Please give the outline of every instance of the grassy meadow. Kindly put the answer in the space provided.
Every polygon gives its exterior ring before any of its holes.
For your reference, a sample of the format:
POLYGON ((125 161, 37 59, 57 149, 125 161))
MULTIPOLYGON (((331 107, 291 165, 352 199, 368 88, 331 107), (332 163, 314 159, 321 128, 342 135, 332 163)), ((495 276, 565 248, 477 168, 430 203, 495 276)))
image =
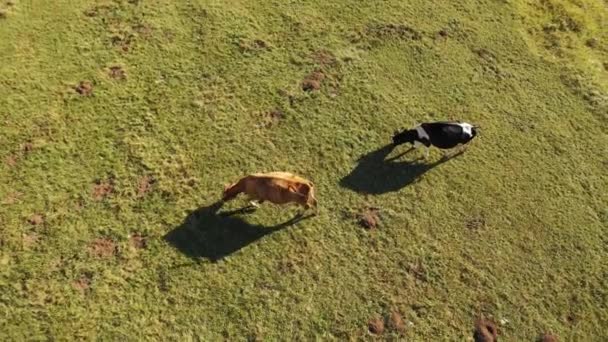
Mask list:
MULTIPOLYGON (((0 0, 0 341, 47 340, 261 340, 354 340, 473 341, 473 322, 482 316, 498 324, 500 341, 533 341, 545 331, 558 335, 561 341, 606 341, 608 324, 608 3, 604 0, 409 0, 361 1, 195 0, 0 0), (214 216, 206 209, 219 199, 224 186, 249 173, 277 170, 297 173, 315 182, 320 214, 291 225, 285 223, 300 209, 263 204, 256 212, 214 216), (408 146, 386 147, 394 130, 427 120, 461 119, 483 127, 466 152, 445 162, 437 149, 424 161, 420 150, 399 156, 408 146), (376 228, 361 227, 361 216, 378 222, 376 228)), ((224 205, 220 212, 235 210, 248 202, 241 197, 224 205)))

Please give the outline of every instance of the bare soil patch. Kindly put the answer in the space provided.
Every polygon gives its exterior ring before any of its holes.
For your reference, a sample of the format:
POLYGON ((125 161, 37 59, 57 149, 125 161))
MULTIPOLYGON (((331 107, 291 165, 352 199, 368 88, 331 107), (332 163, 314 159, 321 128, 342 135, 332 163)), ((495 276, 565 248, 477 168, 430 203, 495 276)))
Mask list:
POLYGON ((398 311, 394 310, 390 313, 388 325, 390 329, 397 332, 401 334, 404 334, 406 330, 406 326, 404 321, 401 315, 398 311))
POLYGON ((88 273, 84 273, 86 274, 81 275, 81 277, 74 281, 72 285, 77 290, 83 294, 86 294, 90 289, 90 288, 92 281, 92 274, 88 273))
POLYGON ((126 79, 126 73, 124 69, 120 66, 112 66, 109 68, 108 75, 113 79, 118 80, 122 80, 126 79))
POLYGON ((537 341, 540 342, 559 342, 558 336, 553 334, 547 333, 546 333, 539 337, 537 341))
POLYGON ((107 197, 112 193, 114 189, 113 180, 111 179, 106 179, 108 180, 97 181, 93 187, 92 194, 93 199, 97 201, 101 201, 107 197))
POLYGON ((325 78, 325 74, 322 72, 317 70, 311 73, 304 78, 301 85, 303 90, 309 92, 319 90, 321 87, 321 83, 325 78))
POLYGON ((86 80, 82 81, 74 88, 77 93, 83 96, 88 96, 92 95, 93 91, 93 84, 89 81, 86 80))
POLYGON ((18 163, 18 156, 11 154, 5 158, 5 164, 10 167, 15 167, 18 163))
POLYGON ((137 249, 145 249, 147 246, 147 237, 143 236, 139 234, 135 234, 130 237, 129 241, 132 247, 136 248, 137 249))
POLYGON ((315 51, 312 55, 312 59, 318 64, 323 67, 328 66, 333 66, 337 63, 337 59, 334 54, 330 51, 322 49, 322 50, 315 51))
POLYGON ((379 212, 379 208, 371 207, 365 207, 357 216, 358 224, 364 228, 369 230, 376 229, 380 223, 379 212))
POLYGON ((34 147, 33 143, 29 142, 26 142, 21 145, 20 149, 23 154, 28 154, 33 151, 34 147))
POLYGON ((30 225, 38 226, 43 224, 45 220, 44 221, 44 216, 41 214, 32 214, 28 219, 28 223, 32 224, 30 225))
POLYGON ((377 335, 381 335, 383 334, 385 329, 384 322, 381 318, 377 317, 371 319, 368 323, 368 330, 373 334, 377 335))
POLYGON ((411 40, 419 40, 423 37, 418 31, 411 27, 407 25, 402 24, 382 23, 367 26, 366 33, 377 38, 382 39, 388 39, 411 40))
POLYGON ((467 220, 466 225, 467 228, 474 231, 480 230, 486 227, 486 219, 484 215, 482 214, 483 215, 479 215, 471 217, 467 220))
POLYGON ((39 235, 33 232, 31 232, 22 235, 22 239, 23 245, 26 248, 30 248, 37 244, 39 240, 39 235))
POLYGON ((100 258, 110 258, 116 255, 118 251, 118 247, 114 241, 108 238, 97 238, 91 243, 89 247, 89 251, 91 255, 100 258))
POLYGON ((8 205, 16 203, 23 195, 22 193, 13 191, 14 192, 9 193, 4 199, 2 203, 8 205))
POLYGON ((475 328, 473 337, 475 342, 493 342, 497 341, 498 331, 496 325, 491 321, 484 319, 480 319, 475 322, 475 328))
POLYGON ((285 113, 281 110, 279 109, 276 109, 262 113, 262 121, 261 126, 268 128, 272 127, 276 125, 285 117, 285 113))
POLYGON ((418 261, 414 263, 409 263, 407 267, 408 272, 413 275, 416 279, 426 282, 428 280, 427 275, 427 271, 424 265, 421 261, 418 261))
POLYGON ((143 23, 139 23, 133 26, 133 30, 140 36, 138 37, 144 38, 146 39, 151 37, 153 33, 153 28, 149 24, 143 23))
POLYGON ((143 197, 149 192, 153 189, 153 185, 156 183, 156 179, 150 175, 146 175, 141 177, 138 183, 137 197, 141 198, 142 197, 143 197))

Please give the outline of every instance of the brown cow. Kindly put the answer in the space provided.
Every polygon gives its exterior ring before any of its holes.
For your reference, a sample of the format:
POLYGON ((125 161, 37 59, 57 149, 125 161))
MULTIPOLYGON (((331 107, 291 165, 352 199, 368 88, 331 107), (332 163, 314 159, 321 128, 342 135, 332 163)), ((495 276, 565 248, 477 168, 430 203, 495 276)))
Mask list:
POLYGON ((234 198, 240 193, 245 193, 253 200, 262 203, 266 200, 276 204, 297 203, 307 209, 311 207, 317 208, 317 201, 314 195, 314 185, 310 181, 287 172, 270 172, 268 173, 258 173, 249 175, 242 178, 237 182, 227 186, 224 191, 222 201, 228 201, 234 198))

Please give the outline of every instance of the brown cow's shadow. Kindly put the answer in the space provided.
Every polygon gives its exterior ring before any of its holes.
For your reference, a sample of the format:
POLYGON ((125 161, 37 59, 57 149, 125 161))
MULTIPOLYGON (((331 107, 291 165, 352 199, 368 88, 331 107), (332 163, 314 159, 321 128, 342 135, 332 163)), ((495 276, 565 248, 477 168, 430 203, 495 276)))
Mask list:
POLYGON ((340 180, 340 185, 356 192, 367 194, 381 194, 398 190, 415 182, 426 172, 443 163, 464 153, 460 152, 432 163, 424 163, 417 161, 397 161, 398 158, 413 150, 413 148, 397 156, 387 159, 388 156, 395 147, 390 144, 364 155, 360 158, 356 167, 346 176, 340 180))
POLYGON ((175 228, 164 236, 165 241, 186 255, 194 259, 205 258, 215 262, 268 235, 295 224, 300 221, 310 218, 312 215, 303 216, 299 215, 283 223, 270 227, 250 224, 237 215, 247 212, 249 207, 227 212, 218 212, 223 203, 219 201, 209 206, 200 208, 189 214, 181 225, 175 228))

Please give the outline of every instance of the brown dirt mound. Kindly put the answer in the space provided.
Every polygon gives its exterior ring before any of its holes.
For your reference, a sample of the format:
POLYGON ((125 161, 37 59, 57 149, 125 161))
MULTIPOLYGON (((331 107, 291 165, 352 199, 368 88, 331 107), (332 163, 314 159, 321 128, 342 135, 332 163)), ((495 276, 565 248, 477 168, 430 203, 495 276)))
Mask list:
POLYGON ((77 93, 84 96, 88 96, 92 95, 93 89, 93 84, 89 81, 84 80, 86 81, 82 81, 74 88, 77 93))
POLYGON ((559 341, 558 336, 553 334, 548 333, 544 333, 538 340, 540 342, 557 342, 559 341))
POLYGON ((152 190, 153 186, 156 181, 154 177, 148 175, 144 175, 146 176, 141 177, 138 184, 138 188, 137 197, 141 198, 145 196, 146 194, 152 190))
POLYGON ((262 121, 261 125, 267 128, 274 126, 280 122, 285 116, 284 112, 279 109, 274 110, 263 113, 262 121))
POLYGON ((34 246, 39 240, 39 235, 35 233, 31 233, 27 234, 23 234, 22 238, 23 244, 24 247, 28 248, 34 246))
POLYGON ((10 167, 14 167, 16 166, 18 162, 18 158, 16 155, 12 154, 5 158, 5 164, 10 167))
POLYGON ((312 91, 319 90, 321 87, 321 82, 325 79, 325 75, 320 71, 315 71, 310 74, 306 76, 302 83, 302 89, 305 91, 312 91))
POLYGON ((498 331, 496 325, 492 322, 488 320, 484 319, 480 319, 475 322, 475 329, 473 337, 475 342, 493 342, 497 341, 498 331))
POLYGON ((479 215, 479 216, 472 217, 468 219, 466 223, 466 227, 471 230, 478 230, 482 229, 486 227, 486 220, 484 216, 483 215, 479 215))
POLYGON ((401 315, 396 311, 392 311, 389 317, 389 328, 394 331, 401 333, 401 334, 405 333, 406 328, 405 323, 401 315))
POLYGON ((113 66, 109 68, 108 74, 112 79, 119 80, 123 80, 126 78, 126 74, 124 70, 121 66, 113 66))
POLYGON ((16 203, 23 195, 22 193, 18 192, 11 192, 5 197, 2 203, 8 205, 16 203))
POLYGON ((35 226, 42 225, 44 222, 44 216, 40 214, 34 214, 28 219, 28 223, 35 226))
POLYGON ((94 200, 98 201, 102 200, 107 197, 112 193, 114 188, 113 183, 111 179, 107 180, 101 181, 98 181, 93 187, 92 196, 94 200))
POLYGON ((83 274, 81 277, 73 282, 73 287, 77 290, 84 294, 89 291, 91 283, 92 283, 92 275, 88 274, 83 274))
POLYGON ((94 256, 100 258, 109 258, 115 256, 118 250, 117 246, 113 240, 106 238, 97 238, 90 244, 89 249, 90 253, 94 256))
POLYGON ((145 249, 147 246, 147 237, 143 236, 139 234, 135 234, 129 239, 131 246, 132 246, 137 249, 145 249))
POLYGON ((427 275, 427 271, 423 263, 419 261, 415 262, 417 263, 412 263, 408 264, 407 268, 408 272, 414 276, 417 279, 421 281, 426 281, 428 280, 427 275))
POLYGON ((380 335, 383 334, 385 329, 383 320, 377 317, 372 319, 368 322, 368 328, 370 332, 376 335, 380 335))
POLYGON ((312 55, 313 60, 318 64, 321 66, 332 66, 336 64, 337 63, 337 59, 331 51, 325 50, 321 50, 315 51, 312 55))
POLYGON ((380 213, 378 208, 367 207, 362 210, 357 216, 358 224, 364 228, 369 230, 376 229, 379 224, 380 220, 378 214, 380 213))
POLYGON ((133 30, 141 37, 144 38, 149 38, 152 36, 153 32, 153 28, 149 25, 145 23, 140 23, 133 26, 133 30))
POLYGON ((34 146, 31 142, 27 142, 23 144, 22 144, 20 149, 23 154, 27 154, 33 151, 34 147, 34 146))
POLYGON ((400 24, 390 24, 382 23, 380 24, 370 25, 367 29, 367 33, 371 35, 381 39, 385 39, 394 38, 404 40, 418 40, 422 38, 422 35, 418 31, 413 28, 406 25, 400 24))

